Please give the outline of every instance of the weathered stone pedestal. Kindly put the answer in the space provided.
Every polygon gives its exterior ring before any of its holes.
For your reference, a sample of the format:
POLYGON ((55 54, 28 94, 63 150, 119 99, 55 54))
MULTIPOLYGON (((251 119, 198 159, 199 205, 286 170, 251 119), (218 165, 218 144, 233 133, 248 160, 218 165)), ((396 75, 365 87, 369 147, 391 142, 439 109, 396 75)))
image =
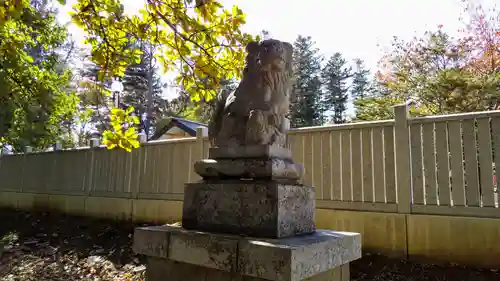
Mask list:
POLYGON ((313 188, 297 183, 304 172, 303 166, 293 162, 289 149, 266 146, 248 146, 231 148, 213 148, 209 150, 210 160, 202 160, 195 164, 195 171, 204 179, 199 182, 185 184, 182 227, 164 226, 137 228, 134 237, 134 252, 148 256, 147 281, 202 281, 258 281, 262 280, 289 281, 349 281, 349 262, 361 258, 361 234, 315 229, 314 219, 315 211, 315 193, 313 188))

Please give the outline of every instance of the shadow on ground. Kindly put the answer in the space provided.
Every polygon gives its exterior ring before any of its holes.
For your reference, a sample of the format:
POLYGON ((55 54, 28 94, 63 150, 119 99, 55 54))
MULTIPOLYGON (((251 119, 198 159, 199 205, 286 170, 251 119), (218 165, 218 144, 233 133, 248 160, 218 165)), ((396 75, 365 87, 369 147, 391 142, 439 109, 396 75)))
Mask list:
POLYGON ((133 230, 136 225, 128 222, 119 222, 64 215, 56 212, 26 212, 7 209, 0 209, 0 280, 20 280, 24 281, 61 280, 142 280, 144 268, 144 260, 133 253, 131 249, 133 230))
MULTIPOLYGON (((39 281, 73 281, 88 280, 113 281, 118 280, 129 281, 144 280, 144 259, 132 253, 131 249, 133 230, 137 224, 70 216, 54 212, 26 212, 0 208, 0 280, 39 281)), ((500 281, 500 273, 493 270, 483 270, 454 266, 439 266, 422 264, 391 259, 375 255, 368 255, 351 264, 351 280, 358 281, 500 281)))

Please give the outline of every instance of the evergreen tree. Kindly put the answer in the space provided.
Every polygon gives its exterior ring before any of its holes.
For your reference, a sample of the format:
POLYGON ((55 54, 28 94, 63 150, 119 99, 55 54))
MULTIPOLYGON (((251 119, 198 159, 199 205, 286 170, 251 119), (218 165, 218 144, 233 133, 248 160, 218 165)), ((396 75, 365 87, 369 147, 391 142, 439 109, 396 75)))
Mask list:
POLYGON ((345 122, 345 112, 349 94, 349 88, 346 84, 348 79, 352 76, 352 71, 351 67, 345 66, 347 62, 340 53, 336 53, 330 57, 330 58, 325 66, 322 70, 322 76, 325 92, 323 102, 327 111, 332 111, 331 121, 336 124, 345 122))
POLYGON ((364 99, 372 90, 370 84, 369 76, 370 72, 369 70, 365 68, 364 63, 361 59, 354 59, 355 69, 353 73, 353 78, 351 83, 350 94, 353 99, 353 103, 356 110, 357 111, 361 103, 359 101, 364 99))
POLYGON ((121 99, 122 106, 126 107, 133 106, 135 110, 135 114, 141 117, 141 120, 145 120, 141 125, 144 130, 148 130, 148 135, 153 134, 152 130, 156 121, 164 117, 167 101, 161 96, 164 88, 164 84, 157 72, 157 68, 155 64, 154 55, 154 46, 146 42, 141 42, 131 47, 139 48, 143 53, 139 63, 128 66, 122 81, 124 88, 121 99), (151 85, 152 89, 151 96, 149 96, 149 79, 151 74, 151 85), (149 131, 146 127, 148 127, 146 117, 151 117, 149 127, 149 131), (148 116, 148 106, 151 106, 151 116, 148 116))
POLYGON ((317 48, 314 48, 314 43, 310 36, 307 37, 299 35, 294 44, 293 64, 294 70, 294 76, 295 80, 293 86, 293 91, 294 97, 291 103, 290 122, 292 127, 299 127, 321 125, 324 120, 323 110, 321 100, 321 81, 320 77, 321 71, 321 63, 322 59, 317 48))
POLYGON ((370 81, 368 77, 371 72, 367 69, 365 67, 363 60, 359 59, 354 59, 355 68, 352 77, 353 77, 350 92, 354 100, 361 99, 365 97, 370 91, 370 81))
POLYGON ((95 63, 87 61, 83 61, 83 67, 79 71, 79 78, 76 82, 76 87, 78 88, 81 105, 85 107, 89 106, 96 107, 105 106, 109 98, 105 95, 107 94, 103 91, 107 86, 109 89, 110 83, 106 82, 100 82, 98 79, 98 74, 100 69, 95 63))

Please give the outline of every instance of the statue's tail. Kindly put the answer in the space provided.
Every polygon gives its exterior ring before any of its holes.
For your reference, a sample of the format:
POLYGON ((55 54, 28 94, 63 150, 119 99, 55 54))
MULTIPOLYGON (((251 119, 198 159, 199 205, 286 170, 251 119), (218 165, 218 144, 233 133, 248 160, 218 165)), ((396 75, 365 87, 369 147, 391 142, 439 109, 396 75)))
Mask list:
POLYGON ((215 140, 220 130, 221 123, 221 119, 224 112, 226 100, 227 93, 224 93, 227 91, 221 91, 215 98, 214 110, 213 111, 210 120, 208 124, 208 135, 211 146, 215 146, 215 140))

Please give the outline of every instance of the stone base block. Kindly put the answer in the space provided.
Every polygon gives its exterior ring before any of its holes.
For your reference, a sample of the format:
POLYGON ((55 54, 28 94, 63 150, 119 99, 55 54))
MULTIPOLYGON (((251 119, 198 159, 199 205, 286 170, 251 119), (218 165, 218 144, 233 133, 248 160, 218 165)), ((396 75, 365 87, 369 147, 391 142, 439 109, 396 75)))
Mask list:
MULTIPOLYGON (((170 260, 148 257, 147 262, 146 280, 149 281, 231 281, 270 281, 262 278, 236 275, 235 274, 218 270, 170 260)), ((332 269, 303 280, 305 281, 350 281, 349 263, 336 268, 332 269)))
POLYGON ((266 159, 277 159, 292 160, 292 153, 290 149, 288 149, 276 146, 262 145, 252 145, 248 146, 228 147, 217 147, 209 148, 209 159, 236 159, 243 158, 266 159))
POLYGON ((361 258, 361 239, 360 234, 325 230, 318 230, 312 234, 282 239, 261 239, 186 230, 178 227, 158 226, 136 228, 134 236, 133 249, 136 253, 148 256, 148 262, 146 271, 147 281, 157 281, 164 280, 175 281, 194 280, 225 281, 262 281, 266 280, 287 281, 349 281, 349 262, 361 258))
POLYGON ((223 179, 264 179, 282 181, 298 181, 304 175, 304 169, 303 165, 294 163, 290 160, 280 159, 259 159, 249 158, 231 159, 206 159, 199 161, 194 164, 194 168, 196 173, 205 179, 212 179, 216 178, 223 179))
POLYGON ((189 183, 185 186, 182 221, 182 226, 187 229, 225 233, 258 237, 279 238, 310 233, 315 230, 314 218, 315 210, 315 193, 312 187, 301 185, 289 185, 276 182, 240 181, 224 181, 212 183, 208 182, 189 183))

